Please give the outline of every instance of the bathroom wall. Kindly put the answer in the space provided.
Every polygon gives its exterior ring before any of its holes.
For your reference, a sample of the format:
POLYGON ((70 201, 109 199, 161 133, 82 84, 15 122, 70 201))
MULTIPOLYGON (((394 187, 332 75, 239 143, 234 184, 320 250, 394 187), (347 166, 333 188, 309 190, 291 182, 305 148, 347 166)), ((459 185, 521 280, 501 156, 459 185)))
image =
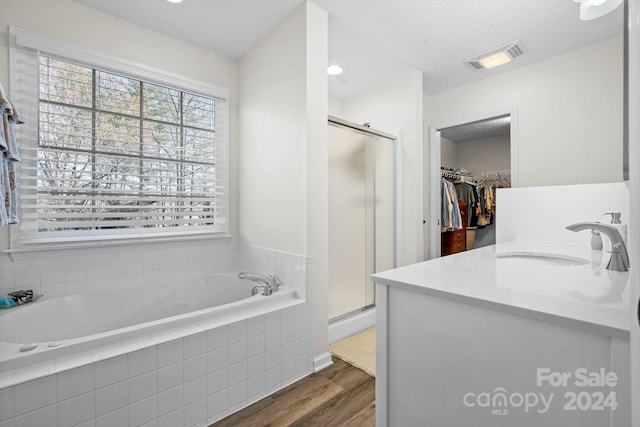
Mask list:
MULTIPOLYGON (((610 224, 611 216, 603 216, 605 212, 621 212, 621 223, 630 224, 630 194, 628 182, 619 183, 609 183, 498 189, 496 197, 496 209, 502 213, 496 219, 496 239, 498 243, 517 239, 534 241, 571 242, 580 244, 586 248, 590 247, 591 233, 587 231, 575 232, 564 229, 568 225, 580 222, 598 222, 610 224)), ((607 238, 602 238, 606 249, 611 246, 607 238)))
MULTIPOLYGON (((305 195, 323 192, 318 181, 322 176, 309 180, 305 175, 322 167, 322 159, 317 153, 322 147, 310 149, 302 143, 295 152, 296 156, 272 169, 256 169, 251 179, 270 177, 292 178, 285 172, 292 168, 296 170, 296 192, 279 193, 277 185, 268 189, 269 195, 293 197, 296 204, 289 222, 298 227, 277 238, 243 240, 254 246, 237 245, 240 228, 238 217, 238 144, 239 63, 233 60, 161 35, 67 0, 3 0, 0 22, 0 80, 7 85, 9 78, 8 53, 8 26, 17 26, 74 45, 229 89, 231 94, 230 105, 231 208, 230 221, 232 238, 142 244, 84 249, 75 249, 6 254, 0 252, 0 293, 16 288, 31 288, 48 296, 67 294, 89 289, 128 285, 134 283, 248 269, 273 272, 304 295, 309 295, 309 280, 323 273, 322 256, 311 256, 323 252, 322 239, 327 234, 317 216, 322 215, 321 198, 311 200, 305 195), (293 245, 280 243, 291 235, 304 237, 293 245), (307 156, 312 157, 315 163, 309 166, 307 156), (317 209, 313 215, 307 216, 309 209, 317 209), (318 230, 307 231, 312 226, 318 230)), ((293 336, 289 324, 279 354, 253 376, 250 369, 233 390, 228 388, 229 400, 200 394, 196 402, 187 402, 186 391, 184 400, 184 422, 190 425, 205 416, 216 418, 245 405, 309 373, 313 369, 312 334, 312 313, 324 311, 324 322, 315 335, 320 339, 319 352, 327 352, 326 302, 322 304, 322 289, 313 289, 320 302, 319 307, 311 308, 309 302, 296 311, 301 320, 293 336), (296 354, 289 352, 295 339, 296 354)), ((302 113, 285 122, 277 122, 269 128, 275 133, 295 129, 288 135, 305 136, 302 141, 314 145, 323 140, 326 127, 326 14, 305 3, 296 12, 302 33, 293 35, 293 40, 282 40, 281 55, 290 55, 288 41, 302 48, 302 60, 294 65, 292 80, 303 84, 294 88, 304 96, 290 100, 302 113), (308 40, 307 32, 325 35, 317 40, 308 40), (304 69, 308 63, 313 65, 313 72, 304 69), (309 55, 309 51, 320 52, 318 56, 309 55)), ((170 410, 154 397, 133 402, 130 395, 124 406, 108 413, 111 418, 100 425, 121 425, 127 414, 126 404, 130 402, 129 415, 142 414, 150 420, 170 410), (136 410, 144 402, 151 402, 143 412, 136 410)), ((274 200, 262 206, 244 206, 258 222, 266 209, 289 209, 291 205, 274 200)), ((70 411, 75 424, 83 414, 90 418, 93 408, 76 400, 70 411)), ((37 409, 16 422, 45 425, 38 416, 45 413, 37 409)), ((5 412, 7 391, 3 390, 1 425, 12 424, 11 417, 18 414, 5 412)), ((183 416, 182 408, 165 416, 163 422, 174 426, 183 416)), ((0 251, 9 247, 9 226, 0 229, 0 251)), ((282 97, 258 113, 266 114, 281 106, 282 97)), ((93 384, 85 384, 88 388, 82 399, 93 403, 93 384)), ((273 76, 275 81, 287 80, 291 75, 273 76)), ((57 410, 55 405, 45 408, 48 415, 57 410)), ((203 377, 195 380, 202 392, 203 377)), ((275 154, 281 146, 269 147, 275 154)), ((267 70, 263 69, 260 76, 265 78, 267 70)), ((265 63, 274 60, 265 56, 265 63)))
POLYGON ((431 95, 425 95, 425 123, 436 126, 474 119, 501 111, 517 108, 519 186, 614 182, 622 180, 623 90, 623 38, 614 38, 591 46, 561 55, 456 88, 431 95))
MULTIPOLYGON (((30 30, 66 43, 95 51, 214 85, 229 88, 231 92, 230 124, 231 174, 231 234, 237 233, 235 198, 237 180, 233 173, 235 169, 237 137, 237 62, 222 56, 159 34, 78 4, 70 0, 8 0, 2 2, 0 22, 0 81, 8 86, 9 74, 8 47, 8 26, 15 26, 30 30)), ((159 277, 176 277, 187 274, 195 275, 212 271, 230 256, 229 239, 204 242, 187 242, 78 250, 61 250, 13 255, 13 260, 6 254, 0 252, 0 290, 28 287, 49 295, 80 291, 89 287, 110 286, 144 280, 153 280, 159 277)), ((9 227, 0 227, 0 251, 9 248, 9 227)), ((27 118, 27 124, 35 125, 37 118, 27 118)))
POLYGON ((400 236, 401 244, 397 249, 400 266, 422 261, 423 252, 422 233, 416 231, 421 229, 423 216, 422 176, 423 162, 423 126, 422 73, 412 70, 397 76, 382 84, 342 101, 342 118, 357 123, 369 122, 373 128, 398 136, 401 146, 399 164, 400 204, 399 213, 400 236))
MULTIPOLYGON (((304 280, 313 280, 318 306, 314 308, 315 318, 325 318, 316 332, 318 353, 326 351, 326 210, 326 130, 327 100, 326 92, 327 21, 326 12, 307 2, 242 60, 242 71, 239 62, 159 34, 68 0, 52 2, 44 0, 9 0, 3 3, 0 19, 0 56, 7 60, 0 62, 0 82, 8 83, 8 26, 17 26, 74 45, 230 89, 230 200, 230 231, 235 238, 204 242, 187 242, 80 250, 60 250, 27 254, 0 255, 0 290, 29 287, 49 295, 79 291, 89 287, 131 283, 155 278, 215 271, 219 259, 235 256, 235 243, 241 242, 254 247, 273 249, 277 252, 308 256, 304 280), (237 116, 240 96, 245 104, 242 117, 237 116), (243 129, 242 144, 238 135, 239 125, 243 129), (244 214, 238 218, 239 204, 244 214), (291 68, 282 67, 283 61, 291 68)), ((9 226, 0 229, 0 251, 9 248, 9 226)))
POLYGON ((304 1, 293 13, 240 60, 239 69, 240 94, 239 101, 239 180, 238 203, 239 240, 244 244, 298 254, 306 254, 309 258, 308 280, 313 293, 314 355, 321 355, 327 352, 327 254, 328 250, 327 175, 327 45, 327 14, 312 3, 304 1))
POLYGON ((85 48, 92 49, 152 67, 228 88, 235 92, 237 87, 237 64, 234 60, 201 48, 179 41, 79 4, 72 0, 3 0, 0 18, 0 54, 3 58, 0 68, 0 78, 4 83, 8 83, 8 48, 8 26, 16 26, 85 48))
POLYGON ((307 0, 302 6, 306 7, 307 19, 306 41, 307 45, 307 70, 306 89, 307 97, 305 122, 307 139, 306 144, 306 161, 307 167, 306 186, 306 219, 307 241, 306 252, 308 264, 307 286, 311 292, 314 368, 318 370, 332 363, 328 348, 328 330, 326 321, 328 316, 328 178, 327 120, 328 104, 327 98, 328 88, 327 70, 328 62, 328 13, 307 0))
POLYGON ((299 8, 239 61, 240 90, 239 95, 239 156, 242 160, 239 165, 239 190, 238 197, 239 209, 240 239, 244 242, 263 247, 275 246, 282 250, 303 254, 306 248, 306 167, 305 154, 306 130, 304 125, 306 96, 305 80, 306 60, 306 22, 304 8, 299 8))

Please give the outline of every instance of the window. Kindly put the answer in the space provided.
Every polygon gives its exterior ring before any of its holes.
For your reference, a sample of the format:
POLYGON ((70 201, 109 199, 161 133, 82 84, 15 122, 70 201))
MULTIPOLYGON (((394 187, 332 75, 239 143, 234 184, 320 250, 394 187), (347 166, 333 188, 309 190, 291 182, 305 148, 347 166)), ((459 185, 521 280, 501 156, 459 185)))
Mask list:
POLYGON ((26 156, 21 145, 24 161, 18 176, 20 200, 20 233, 22 243, 129 238, 220 232, 227 232, 226 157, 226 100, 152 81, 72 60, 37 51, 37 139, 26 156))

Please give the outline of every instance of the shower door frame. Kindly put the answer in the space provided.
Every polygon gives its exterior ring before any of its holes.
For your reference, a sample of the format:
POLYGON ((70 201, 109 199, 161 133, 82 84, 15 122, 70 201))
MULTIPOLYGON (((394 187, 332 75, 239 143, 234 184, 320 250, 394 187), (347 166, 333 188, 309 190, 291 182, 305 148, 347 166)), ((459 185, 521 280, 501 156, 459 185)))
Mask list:
MULTIPOLYGON (((399 209, 400 205, 399 196, 399 186, 400 182, 399 177, 399 159, 400 139, 395 135, 371 128, 367 125, 360 125, 334 116, 328 115, 328 126, 335 125, 344 127, 371 135, 381 137, 389 140, 393 145, 393 183, 392 187, 393 195, 393 258, 393 268, 397 268, 399 264, 399 256, 400 240, 399 209)), ((373 303, 329 319, 330 324, 335 323, 375 308, 376 304, 375 291, 374 286, 374 299, 373 303)), ((375 243, 374 245, 374 264, 375 262, 375 243)), ((374 226, 374 242, 375 240, 375 224, 374 226)))

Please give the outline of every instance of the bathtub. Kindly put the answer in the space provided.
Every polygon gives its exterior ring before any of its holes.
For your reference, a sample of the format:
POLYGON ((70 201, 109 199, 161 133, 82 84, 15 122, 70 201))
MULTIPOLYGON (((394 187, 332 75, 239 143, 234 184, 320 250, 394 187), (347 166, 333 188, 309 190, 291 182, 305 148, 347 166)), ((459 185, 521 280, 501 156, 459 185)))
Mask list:
MULTIPOLYGON (((105 416, 97 407, 98 392, 104 384, 97 384, 100 366, 113 364, 115 360, 124 360, 125 367, 120 379, 131 382, 153 370, 156 383, 146 388, 155 390, 155 411, 150 411, 147 418, 161 420, 162 405, 158 402, 162 387, 163 351, 170 346, 182 349, 175 363, 184 363, 184 384, 201 380, 228 369, 226 407, 211 397, 222 391, 210 385, 198 388, 204 395, 197 401, 206 401, 209 408, 203 426, 311 372, 310 327, 305 300, 286 284, 270 296, 250 295, 255 283, 240 280, 234 275, 212 275, 200 278, 82 292, 50 299, 45 295, 37 301, 20 307, 3 310, 0 314, 0 401, 5 394, 14 401, 13 408, 20 408, 11 417, 28 416, 32 410, 36 413, 68 402, 60 399, 60 384, 66 384, 64 378, 77 376, 86 371, 86 382, 90 383, 82 396, 95 393, 96 409, 86 420, 105 416), (57 391, 44 408, 23 408, 17 403, 20 398, 20 390, 29 390, 29 384, 45 383, 55 381, 57 391), (286 377, 279 376, 279 381, 266 384, 265 370, 277 368, 281 373, 284 362, 288 363, 286 377), (224 365, 211 366, 214 352, 225 348, 224 365), (260 392, 251 396, 250 384, 254 384, 258 377, 263 385, 260 392), (261 353, 263 373, 250 365, 261 353), (244 385, 245 395, 239 395, 233 381, 244 385), (269 350, 278 349, 278 360, 266 356, 269 350), (191 362, 198 370, 185 368, 191 362), (256 347, 255 342, 263 343, 262 348, 256 347), (187 372, 199 372, 189 377, 187 372), (234 366, 244 369, 232 371, 234 366)), ((129 417, 140 399, 129 392, 129 417)), ((42 385, 33 390, 42 393, 42 385)), ((108 422, 120 423, 116 417, 108 422)), ((0 421, 12 418, 5 415, 0 421)))
MULTIPOLYGON (((113 288, 82 293, 49 299, 45 298, 33 304, 27 304, 19 308, 3 310, 5 314, 0 317, 0 341, 8 343, 53 343, 101 334, 201 310, 217 307, 251 298, 251 290, 256 283, 240 280, 228 274, 194 279, 184 279, 138 286, 113 288)), ((263 300, 261 297, 252 300, 263 300)))

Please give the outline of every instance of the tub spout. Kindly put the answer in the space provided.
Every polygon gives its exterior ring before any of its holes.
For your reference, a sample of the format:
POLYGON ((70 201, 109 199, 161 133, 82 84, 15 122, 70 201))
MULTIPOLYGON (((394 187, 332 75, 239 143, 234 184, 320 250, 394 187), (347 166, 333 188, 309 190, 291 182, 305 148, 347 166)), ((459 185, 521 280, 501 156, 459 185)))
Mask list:
POLYGON ((606 268, 609 270, 618 271, 628 271, 629 267, 629 258, 626 246, 618 230, 614 227, 610 225, 597 222, 583 222, 570 225, 566 227, 568 230, 576 232, 582 230, 590 229, 591 230, 597 230, 606 235, 610 239, 612 247, 610 260, 606 268))
POLYGON ((262 295, 268 296, 279 289, 280 281, 273 275, 263 275, 254 273, 244 272, 238 273, 238 278, 242 280, 249 280, 258 283, 252 292, 252 296, 253 295, 257 294, 259 288, 263 288, 263 291, 262 295))

